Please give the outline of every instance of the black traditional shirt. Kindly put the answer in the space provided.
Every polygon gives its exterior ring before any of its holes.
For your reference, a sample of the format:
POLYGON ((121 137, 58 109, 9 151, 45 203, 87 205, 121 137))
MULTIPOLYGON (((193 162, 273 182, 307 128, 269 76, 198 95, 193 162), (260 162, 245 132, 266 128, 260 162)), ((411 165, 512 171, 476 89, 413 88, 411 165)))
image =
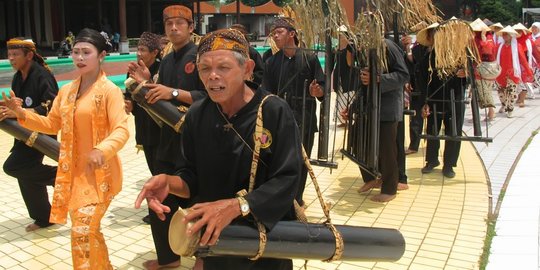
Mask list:
MULTIPOLYGON (((176 173, 187 183, 192 198, 199 202, 210 202, 222 199, 234 198, 236 193, 243 189, 248 190, 254 143, 254 134, 257 111, 262 100, 267 93, 260 88, 249 103, 228 119, 234 129, 224 127, 228 123, 220 112, 220 107, 209 98, 193 104, 187 114, 182 133, 183 156, 187 163, 176 173)), ((263 106, 263 128, 269 132, 264 132, 264 140, 261 149, 254 190, 246 196, 252 214, 268 228, 272 229, 278 221, 295 219, 293 203, 298 187, 302 161, 299 132, 291 111, 286 103, 278 97, 269 97, 263 106)), ((229 265, 235 268, 219 268, 222 269, 281 269, 267 260, 252 261, 246 258, 237 258, 223 257, 217 259, 217 265, 229 265), (265 265, 274 265, 270 268, 265 265)), ((209 258, 208 263, 216 263, 216 258, 209 258)), ((207 266, 207 259, 205 259, 205 269, 207 266)))
MULTIPOLYGON (((160 127, 149 115, 145 109, 138 105, 138 103, 133 102, 133 107, 132 114, 134 115, 135 123, 135 134, 136 144, 146 146, 154 146, 159 144, 160 134, 160 127)), ((149 68, 150 73, 152 78, 159 71, 160 62, 157 58, 156 60, 149 68)), ((126 99, 133 100, 128 90, 125 94, 126 99)))
POLYGON ((285 99, 293 111, 295 119, 300 127, 302 124, 302 113, 305 112, 306 128, 306 133, 314 133, 318 131, 316 113, 316 103, 315 98, 310 95, 309 86, 314 79, 324 88, 325 81, 325 77, 316 54, 308 53, 301 49, 298 49, 293 57, 287 57, 281 50, 266 60, 263 81, 263 88, 285 99), (305 92, 305 101, 306 107, 304 111, 303 104, 304 90, 305 92))
MULTIPOLYGON (((404 53, 393 40, 385 39, 385 42, 387 46, 386 51, 387 70, 383 71, 380 76, 380 82, 379 87, 381 95, 380 106, 380 122, 398 122, 402 121, 403 115, 403 88, 405 84, 409 79, 409 75, 407 66, 405 62, 404 53)), ((362 95, 364 102, 364 108, 370 108, 371 104, 367 97, 368 95, 368 86, 361 85, 361 90, 357 96, 356 103, 362 95)))
POLYGON ((52 103, 58 93, 58 86, 55 78, 50 72, 36 62, 32 62, 32 66, 30 68, 28 76, 25 81, 23 80, 21 71, 17 71, 14 75, 11 87, 17 97, 22 98, 23 101, 22 108, 33 108, 39 115, 47 115, 48 109, 41 103, 49 101, 51 102, 48 107, 52 108, 52 103))
MULTIPOLYGON (((172 52, 165 56, 161 62, 159 73, 158 83, 177 89, 179 88, 183 90, 190 91, 193 101, 199 100, 206 96, 206 92, 204 86, 199 77, 198 71, 196 67, 196 63, 197 46, 192 42, 190 42, 179 50, 172 52)), ((173 128, 167 125, 163 125, 161 129, 160 142, 158 146, 157 155, 157 159, 173 164, 177 163, 179 159, 181 134, 175 132, 173 128)), ((187 106, 190 104, 183 104, 175 99, 170 101, 177 106, 182 105, 187 106)))
MULTIPOLYGON (((12 82, 11 87, 17 97, 21 98, 23 100, 22 105, 23 108, 33 108, 39 115, 46 115, 51 107, 54 100, 58 93, 58 87, 57 82, 52 73, 36 62, 32 62, 27 78, 23 80, 21 71, 17 71, 14 75, 12 82), (43 106, 49 102, 51 103, 46 106, 43 106)), ((15 146, 18 144, 25 145, 25 143, 21 141, 15 140, 15 146)))
POLYGON ((464 86, 467 80, 452 76, 443 81, 437 74, 437 70, 435 69, 430 70, 430 65, 435 68, 435 61, 436 57, 435 52, 422 45, 418 45, 413 48, 412 53, 413 53, 415 68, 415 87, 421 92, 421 96, 424 100, 428 99, 441 100, 446 100, 447 102, 434 101, 427 102, 431 105, 437 104, 437 110, 442 111, 444 107, 449 107, 448 102, 450 100, 450 89, 454 89, 455 97, 457 101, 463 99, 464 86))
POLYGON ((359 72, 358 67, 356 67, 354 62, 355 60, 356 49, 349 45, 344 49, 336 51, 336 61, 334 70, 333 75, 333 88, 338 90, 341 86, 342 92, 357 91, 360 85, 360 82, 358 74, 359 72), (350 53, 352 62, 354 63, 347 63, 347 54, 350 53))
POLYGON ((249 56, 255 63, 254 69, 253 72, 253 79, 252 81, 259 86, 261 85, 263 77, 264 71, 264 66, 263 61, 261 56, 256 49, 250 46, 249 49, 249 56))

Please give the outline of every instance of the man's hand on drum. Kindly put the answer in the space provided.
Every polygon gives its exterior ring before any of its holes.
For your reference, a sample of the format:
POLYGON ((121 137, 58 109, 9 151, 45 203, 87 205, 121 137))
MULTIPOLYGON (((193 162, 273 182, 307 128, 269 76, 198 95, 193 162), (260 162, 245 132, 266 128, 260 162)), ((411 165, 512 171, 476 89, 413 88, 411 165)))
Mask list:
POLYGON ((212 202, 196 204, 190 208, 190 210, 184 219, 185 223, 195 220, 195 224, 187 231, 188 235, 192 235, 198 232, 202 228, 206 226, 205 232, 201 237, 200 242, 200 246, 213 245, 217 244, 220 235, 223 229, 233 221, 237 217, 241 215, 240 206, 238 200, 233 198, 234 199, 225 199, 212 202))
POLYGON ((148 92, 145 96, 146 99, 149 104, 152 104, 160 100, 171 100, 175 98, 172 94, 173 90, 175 90, 171 88, 160 84, 147 84, 144 86, 148 87, 149 91, 148 92))
POLYGON ((11 118, 17 118, 16 114, 11 110, 8 107, 0 105, 0 121, 3 121, 4 119, 11 118))
POLYGON ((151 73, 142 60, 137 61, 139 62, 130 62, 128 65, 128 71, 130 78, 134 79, 137 83, 140 83, 146 80, 146 81, 150 80, 151 76, 151 73))

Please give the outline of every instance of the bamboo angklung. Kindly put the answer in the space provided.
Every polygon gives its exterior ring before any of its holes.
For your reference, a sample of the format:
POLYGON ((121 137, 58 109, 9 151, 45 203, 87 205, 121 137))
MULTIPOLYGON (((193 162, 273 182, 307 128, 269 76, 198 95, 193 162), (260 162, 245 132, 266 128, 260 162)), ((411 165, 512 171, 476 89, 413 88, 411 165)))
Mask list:
POLYGON ((380 72, 378 56, 376 49, 369 49, 369 70, 370 82, 368 91, 358 91, 356 95, 357 99, 352 105, 349 111, 350 122, 348 127, 347 140, 347 144, 341 152, 365 170, 376 178, 380 178, 380 173, 378 165, 380 121, 380 99, 381 101, 379 86, 377 82, 377 76, 380 72))
MULTIPOLYGON (((435 70, 437 75, 443 82, 443 86, 435 91, 432 95, 427 97, 426 101, 438 101, 450 105, 451 112, 445 112, 443 108, 442 113, 451 113, 455 115, 455 104, 458 102, 464 103, 464 100, 451 100, 435 100, 431 98, 434 94, 442 89, 448 80, 455 76, 458 70, 463 69, 466 73, 472 87, 472 101, 471 107, 473 118, 474 136, 463 136, 457 133, 450 136, 444 135, 432 135, 425 132, 420 138, 429 139, 459 141, 472 141, 491 142, 492 138, 482 136, 482 131, 480 127, 480 117, 478 109, 477 92, 476 82, 474 78, 474 66, 477 66, 480 60, 479 52, 474 42, 474 34, 469 24, 461 20, 453 18, 440 24, 434 31, 434 36, 433 49, 435 53, 435 63, 432 67, 430 63, 429 72, 431 73, 435 70)), ((440 113, 434 105, 433 112, 434 122, 437 123, 436 117, 440 113)), ((456 128, 456 119, 452 116, 451 123, 452 127, 456 128)), ((438 127, 434 124, 432 134, 437 134, 438 127)))
POLYGON ((150 104, 146 101, 145 95, 148 93, 149 89, 142 84, 138 84, 134 79, 128 78, 125 82, 126 88, 132 95, 133 100, 134 100, 148 112, 153 118, 156 117, 174 129, 178 133, 180 133, 180 128, 183 123, 185 114, 188 108, 183 106, 177 107, 170 102, 165 100, 158 100, 156 103, 150 104))
MULTIPOLYGON (((266 246, 262 258, 296 259, 315 260, 327 260, 332 257, 335 251, 336 244, 334 236, 326 224, 306 223, 295 221, 279 221, 272 230, 267 232, 266 246)), ((259 232, 256 227, 245 224, 231 224, 224 228, 220 235, 218 243, 213 246, 199 246, 200 233, 188 237, 185 230, 194 223, 183 224, 182 220, 186 212, 181 208, 172 218, 169 233, 169 241, 172 251, 182 256, 195 256, 199 257, 216 256, 236 256, 250 258, 256 255, 259 248, 259 232)), ((405 239, 398 230, 392 229, 375 228, 341 225, 334 225, 342 236, 344 243, 343 254, 339 260, 346 261, 395 261, 401 258, 405 250, 405 239)))
POLYGON ((59 154, 60 144, 57 140, 49 136, 33 131, 27 129, 19 125, 17 121, 13 119, 5 119, 2 121, 0 121, 0 129, 19 140, 25 142, 28 146, 33 148, 37 150, 52 159, 58 161, 59 154))

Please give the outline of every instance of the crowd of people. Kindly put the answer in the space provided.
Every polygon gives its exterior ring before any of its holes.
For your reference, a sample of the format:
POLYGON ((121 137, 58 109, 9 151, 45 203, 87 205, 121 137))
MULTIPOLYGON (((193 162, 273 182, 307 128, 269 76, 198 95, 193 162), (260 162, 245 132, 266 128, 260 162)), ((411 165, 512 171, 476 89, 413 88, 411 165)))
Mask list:
MULTIPOLYGON (((173 5, 163 9, 164 37, 148 32, 141 33, 137 49, 137 61, 128 64, 127 76, 150 89, 144 98, 150 105, 162 100, 188 109, 180 133, 168 125, 159 125, 127 90, 125 94, 106 77, 101 65, 111 45, 103 33, 86 28, 70 38, 73 62, 78 72, 78 78, 59 89, 54 77, 31 41, 15 38, 8 42, 8 59, 15 70, 10 95, 3 94, 0 109, 0 121, 13 117, 23 127, 53 136, 61 132, 58 167, 43 165, 43 154, 17 140, 4 164, 4 171, 18 180, 23 199, 34 222, 25 228, 29 232, 56 224, 64 224, 70 215, 73 268, 79 269, 112 269, 100 223, 111 202, 122 187, 121 163, 117 154, 129 138, 127 124, 128 114, 134 114, 136 143, 143 151, 152 176, 144 185, 135 203, 137 209, 146 199, 149 215, 143 220, 150 224, 157 258, 143 263, 145 270, 180 266, 181 258, 169 247, 168 236, 172 216, 180 207, 191 209, 184 222, 194 221, 189 235, 204 229, 200 245, 215 245, 224 226, 239 220, 257 220, 269 231, 279 220, 297 220, 297 207, 306 207, 303 197, 308 171, 303 161, 310 157, 317 128, 316 103, 328 98, 324 92, 325 77, 317 56, 308 50, 302 50, 294 19, 283 17, 274 20, 271 37, 277 49, 262 57, 249 44, 245 27, 238 25, 206 34, 197 45, 191 38, 194 28, 192 11, 183 5, 173 5), (55 185, 52 204, 48 201, 47 185, 55 185)), ((387 66, 376 78, 381 90, 378 156, 380 179, 360 167, 364 184, 358 192, 365 192, 381 187, 380 193, 370 198, 378 203, 395 199, 398 190, 406 190, 405 155, 417 153, 425 119, 429 135, 438 135, 443 125, 447 136, 462 135, 465 102, 457 102, 451 111, 446 104, 450 100, 464 101, 470 77, 475 77, 478 88, 480 107, 487 109, 486 122, 496 118, 491 92, 497 89, 502 106, 498 112, 512 118, 514 103, 523 108, 527 95, 533 98, 540 75, 540 23, 534 23, 530 30, 520 24, 505 27, 482 20, 471 23, 482 62, 476 66, 477 73, 468 75, 465 69, 456 70, 452 77, 443 81, 432 68, 436 57, 433 49, 436 24, 425 27, 417 33, 415 42, 409 35, 402 37, 400 45, 385 38, 387 66), (405 150, 403 128, 405 107, 417 112, 409 118, 410 144, 405 150)), ((340 121, 348 123, 361 94, 351 97, 350 92, 366 93, 371 82, 367 70, 354 69, 353 58, 362 48, 353 47, 346 27, 339 27, 340 41, 334 73, 334 88, 349 101, 338 105, 340 121)), ((292 269, 291 259, 251 259, 234 257, 209 257, 196 260, 195 269, 292 269)), ((460 140, 446 140, 442 174, 453 179, 460 150, 460 140)), ((426 158, 422 173, 430 173, 438 166, 440 141, 432 138, 427 141, 426 158)))
MULTIPOLYGON (((427 133, 433 135, 440 131, 443 121, 446 135, 461 134, 465 107, 464 102, 456 102, 455 115, 447 110, 436 118, 431 113, 432 107, 443 108, 449 108, 439 100, 450 100, 450 91, 437 91, 437 89, 454 90, 455 100, 464 100, 470 97, 471 91, 476 91, 479 108, 485 109, 486 113, 484 120, 490 122, 496 117, 493 95, 495 90, 498 94, 501 105, 497 113, 513 118, 514 104, 524 108, 526 98, 534 99, 535 93, 539 88, 540 41, 538 37, 540 32, 540 23, 533 23, 530 28, 526 28, 523 24, 519 23, 505 27, 499 23, 494 23, 487 19, 478 19, 470 24, 474 37, 474 41, 480 57, 479 62, 474 68, 474 74, 468 75, 474 79, 476 89, 472 88, 471 79, 465 80, 465 70, 458 70, 455 76, 443 82, 436 74, 436 70, 428 71, 434 62, 436 57, 433 50, 434 42, 433 35, 439 24, 435 23, 419 31, 416 35, 416 43, 412 40, 411 36, 404 36, 401 41, 406 51, 407 59, 411 66, 410 108, 418 113, 410 118, 410 143, 405 154, 413 154, 417 152, 423 128, 423 119, 427 117, 427 133), (455 126, 451 121, 455 117, 455 126), (469 95, 464 94, 468 88, 469 95), (434 125, 438 130, 433 131, 434 125)), ((460 140, 447 140, 445 144, 443 168, 442 173, 447 177, 452 178, 456 175, 452 168, 456 166, 460 148, 460 140)), ((435 167, 440 165, 438 158, 439 140, 427 140, 426 164, 421 173, 431 173, 435 167)))

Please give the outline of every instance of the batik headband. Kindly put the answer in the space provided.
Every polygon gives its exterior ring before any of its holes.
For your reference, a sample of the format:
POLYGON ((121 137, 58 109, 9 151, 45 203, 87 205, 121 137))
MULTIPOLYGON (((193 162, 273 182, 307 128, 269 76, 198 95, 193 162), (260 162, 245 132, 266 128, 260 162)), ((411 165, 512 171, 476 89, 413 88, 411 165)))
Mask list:
POLYGON ((189 22, 193 22, 192 15, 192 11, 188 8, 184 6, 180 5, 173 5, 166 7, 163 11, 163 21, 165 22, 167 19, 172 18, 178 17, 183 18, 189 22))
POLYGON ((240 31, 233 29, 222 29, 210 33, 204 36, 201 40, 199 44, 198 51, 198 57, 209 51, 222 50, 229 50, 237 52, 247 58, 249 57, 249 44, 242 33, 240 31))
POLYGON ((36 50, 35 44, 34 44, 32 40, 26 40, 14 39, 10 39, 7 43, 7 47, 8 49, 12 49, 25 48, 35 52, 36 50))

